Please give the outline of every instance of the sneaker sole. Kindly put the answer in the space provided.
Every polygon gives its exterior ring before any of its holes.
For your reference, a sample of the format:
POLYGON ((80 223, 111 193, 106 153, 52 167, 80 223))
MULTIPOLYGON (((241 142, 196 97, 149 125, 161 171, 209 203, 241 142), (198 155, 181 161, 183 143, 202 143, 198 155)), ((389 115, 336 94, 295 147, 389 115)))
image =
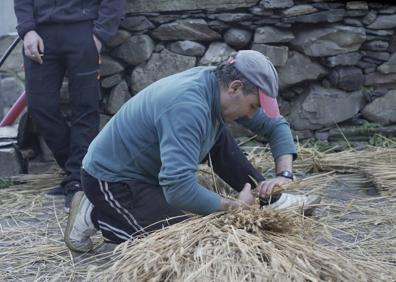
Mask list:
MULTIPOLYGON (((74 246, 70 239, 70 234, 75 221, 78 213, 80 204, 83 198, 84 194, 81 190, 74 195, 71 205, 68 219, 67 224, 65 231, 64 240, 68 248, 74 251, 79 252, 86 252, 90 250, 91 249, 85 250, 87 249, 81 249, 74 246)), ((66 212, 66 208, 65 206, 65 210, 66 212)))

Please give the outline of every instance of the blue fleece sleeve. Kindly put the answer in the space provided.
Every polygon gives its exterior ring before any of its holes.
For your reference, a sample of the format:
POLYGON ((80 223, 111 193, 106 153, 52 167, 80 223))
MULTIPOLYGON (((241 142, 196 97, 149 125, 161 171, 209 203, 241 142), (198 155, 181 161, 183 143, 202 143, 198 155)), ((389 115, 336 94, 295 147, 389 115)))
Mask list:
POLYGON ((162 186, 166 200, 171 205, 183 210, 205 215, 215 212, 220 207, 220 196, 198 184, 196 175, 198 167, 201 144, 205 137, 209 123, 205 109, 191 103, 181 103, 176 105, 160 116, 156 123, 160 145, 161 167, 159 174, 159 184, 162 186))
POLYGON ((282 155, 288 154, 292 154, 294 160, 297 156, 297 153, 295 143, 294 143, 290 128, 288 123, 284 117, 273 119, 266 116, 260 107, 255 114, 252 119, 246 118, 242 118, 236 121, 248 128, 257 134, 266 138, 269 142, 272 154, 275 159, 282 155))

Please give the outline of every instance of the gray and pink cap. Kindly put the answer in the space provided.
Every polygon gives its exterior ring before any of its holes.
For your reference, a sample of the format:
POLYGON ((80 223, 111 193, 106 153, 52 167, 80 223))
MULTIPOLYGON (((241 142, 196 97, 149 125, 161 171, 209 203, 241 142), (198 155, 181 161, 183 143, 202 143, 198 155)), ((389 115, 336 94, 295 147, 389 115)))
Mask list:
POLYGON ((276 98, 278 94, 278 76, 275 68, 266 56, 257 51, 251 50, 239 50, 235 56, 229 58, 228 62, 234 65, 237 70, 243 75, 253 84, 259 88, 259 98, 261 107, 266 115, 271 118, 275 118, 280 116, 278 104, 276 98))

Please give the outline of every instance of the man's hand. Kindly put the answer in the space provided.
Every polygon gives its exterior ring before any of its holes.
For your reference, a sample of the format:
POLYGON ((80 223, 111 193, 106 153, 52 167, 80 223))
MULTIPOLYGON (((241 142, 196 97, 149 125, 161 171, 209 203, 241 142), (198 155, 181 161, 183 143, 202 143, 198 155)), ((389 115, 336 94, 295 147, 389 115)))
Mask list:
POLYGON ((238 200, 234 200, 223 198, 221 198, 221 202, 218 211, 226 211, 249 206, 255 204, 255 197, 252 193, 251 189, 251 185, 247 182, 244 187, 240 193, 239 192, 238 200))
POLYGON ((247 206, 253 205, 255 202, 255 197, 252 193, 251 189, 251 185, 248 183, 247 182, 244 186, 244 187, 240 193, 239 194, 238 199, 241 204, 247 206))
POLYGON ((40 64, 44 63, 43 62, 41 55, 42 56, 44 52, 44 43, 42 39, 37 33, 37 32, 33 30, 26 33, 23 39, 24 48, 24 52, 27 57, 36 62, 40 64))
POLYGON ((266 198, 270 196, 273 190, 276 186, 281 186, 288 183, 292 182, 292 180, 284 177, 277 177, 275 178, 263 181, 257 184, 256 191, 257 195, 261 198, 266 198))
POLYGON ((101 41, 94 35, 93 36, 93 37, 95 44, 98 54, 99 54, 101 53, 102 45, 101 41))

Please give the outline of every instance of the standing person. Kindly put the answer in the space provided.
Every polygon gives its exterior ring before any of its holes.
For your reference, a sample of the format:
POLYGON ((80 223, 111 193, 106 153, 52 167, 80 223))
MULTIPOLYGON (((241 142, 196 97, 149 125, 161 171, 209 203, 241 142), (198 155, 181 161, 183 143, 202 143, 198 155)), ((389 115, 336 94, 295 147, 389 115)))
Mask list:
MULTIPOLYGON (((256 188, 261 198, 268 198, 274 187, 293 181, 292 162, 296 155, 296 149, 288 123, 280 116, 276 99, 278 92, 278 76, 272 63, 260 52, 249 50, 242 50, 215 68, 211 67, 197 67, 162 79, 150 85, 127 102, 92 142, 83 161, 82 183, 84 192, 77 193, 73 199, 65 235, 65 241, 69 248, 76 251, 89 251, 92 247, 90 236, 98 229, 102 231, 105 241, 118 243, 184 219, 182 210, 204 215, 254 204, 254 197, 251 191, 252 177, 259 183, 256 188), (237 145, 224 123, 235 120, 259 134, 268 137, 275 162, 277 177, 267 180, 251 165, 237 145), (198 165, 209 156, 212 162, 214 171, 234 189, 239 191, 239 198, 235 200, 226 199, 200 185, 196 176, 198 165)), ((320 201, 319 197, 283 193, 267 205, 276 208, 286 208, 294 206, 307 207, 320 201)))
POLYGON ((60 167, 67 173, 61 184, 48 192, 48 196, 65 196, 65 209, 68 210, 73 194, 81 189, 80 170, 82 160, 90 143, 99 131, 99 83, 98 78, 99 60, 102 44, 107 42, 117 31, 123 12, 124 0, 59 0, 55 1, 37 0, 14 0, 14 8, 18 23, 17 28, 18 34, 23 40, 24 65, 29 114, 38 125, 39 131, 48 145, 60 167), (71 116, 69 121, 62 115, 59 102, 61 85, 65 75, 68 79, 71 116))

